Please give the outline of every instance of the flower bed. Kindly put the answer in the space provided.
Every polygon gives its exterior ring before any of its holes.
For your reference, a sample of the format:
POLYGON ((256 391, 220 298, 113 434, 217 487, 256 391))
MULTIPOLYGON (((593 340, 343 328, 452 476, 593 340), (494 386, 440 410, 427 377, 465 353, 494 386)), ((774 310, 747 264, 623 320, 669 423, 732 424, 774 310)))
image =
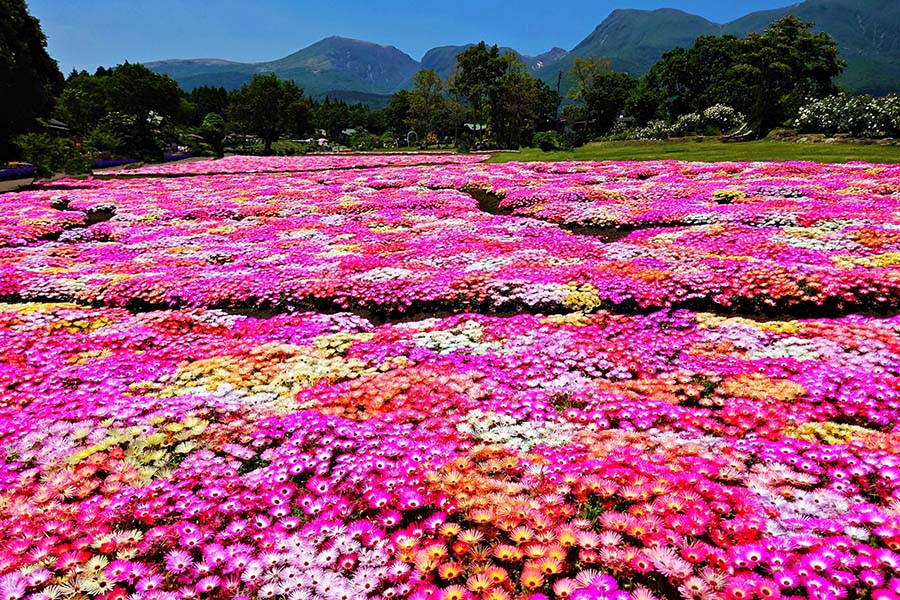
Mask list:
POLYGON ((165 176, 184 175, 283 172, 384 167, 399 165, 443 164, 451 165, 470 164, 486 161, 487 155, 483 154, 460 155, 440 154, 395 154, 376 153, 365 155, 335 155, 331 154, 294 157, 260 157, 235 155, 215 160, 203 161, 173 165, 162 164, 150 165, 118 172, 112 171, 107 175, 124 174, 161 175, 165 176))
POLYGON ((0 306, 3 379, 16 391, 3 407, 3 566, 5 595, 74 590, 107 597, 133 592, 151 597, 275 597, 528 597, 540 592, 555 597, 737 597, 810 596, 825 588, 839 595, 895 585, 900 463, 897 454, 900 319, 849 318, 826 321, 761 322, 680 311, 642 316, 598 315, 493 317, 470 315, 376 327, 352 315, 297 314, 263 320, 211 311, 142 313, 51 304, 0 306))
POLYGON ((900 321, 899 170, 871 165, 622 163, 487 165, 453 156, 405 157, 393 167, 369 155, 233 160, 233 175, 202 175, 205 163, 172 164, 157 172, 185 175, 60 182, 5 196, 0 242, 0 598, 430 599, 434 600, 896 598, 900 593, 900 321))
POLYGON ((24 245, 20 241, 40 240, 43 230, 10 236, 0 255, 0 295, 11 300, 57 300, 139 308, 207 306, 285 310, 356 310, 379 315, 468 310, 550 312, 604 307, 624 310, 674 307, 832 315, 844 310, 892 310, 900 301, 900 204, 894 187, 900 171, 882 170, 876 182, 863 166, 825 167, 786 165, 779 180, 772 166, 690 167, 669 163, 635 167, 624 165, 576 166, 574 174, 543 173, 534 167, 495 165, 418 166, 390 169, 351 169, 299 174, 252 174, 96 181, 81 189, 36 191, 7 197, 20 209, 43 215, 50 203, 64 198, 69 210, 108 211, 112 220, 94 227, 64 230, 56 242, 24 245), (460 187, 495 192, 508 214, 488 214, 460 187), (626 183, 604 191, 577 183, 561 189, 559 178, 602 180, 610 170, 626 183), (585 223, 616 235, 582 235, 585 223), (663 178, 664 169, 679 171, 663 178))
POLYGON ((35 168, 31 165, 25 164, 15 164, 6 166, 0 165, 0 181, 14 180, 32 178, 35 176, 36 172, 35 168))

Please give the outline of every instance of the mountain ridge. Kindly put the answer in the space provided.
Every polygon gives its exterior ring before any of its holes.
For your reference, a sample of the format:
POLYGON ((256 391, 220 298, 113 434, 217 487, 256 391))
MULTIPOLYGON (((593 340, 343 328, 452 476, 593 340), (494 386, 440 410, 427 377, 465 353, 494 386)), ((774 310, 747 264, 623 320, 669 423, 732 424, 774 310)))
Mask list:
MULTIPOLYGON (((594 55, 610 58, 614 69, 640 76, 667 51, 679 46, 689 46, 698 36, 731 34, 741 37, 755 31, 762 31, 771 22, 788 13, 813 23, 815 31, 827 31, 837 42, 848 69, 837 81, 856 92, 880 94, 900 91, 900 2, 893 0, 807 0, 784 7, 753 12, 727 23, 715 23, 703 17, 672 8, 648 10, 623 8, 614 10, 569 52, 557 46, 535 57, 505 46, 500 52, 512 51, 533 74, 554 86, 560 73, 567 75, 575 58, 594 55)), ((173 59, 144 63, 153 71, 169 75, 185 89, 208 85, 238 88, 258 73, 274 73, 283 78, 293 79, 313 98, 340 95, 351 97, 381 97, 412 86, 412 77, 419 68, 432 68, 443 78, 452 72, 456 55, 475 44, 448 45, 431 48, 417 61, 396 47, 339 36, 329 36, 282 58, 258 63, 247 63, 214 58, 173 59)))

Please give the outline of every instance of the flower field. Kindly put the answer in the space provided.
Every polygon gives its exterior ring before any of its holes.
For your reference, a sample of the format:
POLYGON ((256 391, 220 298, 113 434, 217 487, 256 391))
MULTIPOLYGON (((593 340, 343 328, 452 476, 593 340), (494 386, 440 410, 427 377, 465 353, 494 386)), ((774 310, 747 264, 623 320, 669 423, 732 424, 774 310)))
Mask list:
POLYGON ((0 599, 226 598, 480 600, 900 598, 900 227, 900 167, 798 163, 628 163, 484 164, 481 156, 365 156, 228 159, 145 167, 104 179, 64 180, 0 198, 0 599))

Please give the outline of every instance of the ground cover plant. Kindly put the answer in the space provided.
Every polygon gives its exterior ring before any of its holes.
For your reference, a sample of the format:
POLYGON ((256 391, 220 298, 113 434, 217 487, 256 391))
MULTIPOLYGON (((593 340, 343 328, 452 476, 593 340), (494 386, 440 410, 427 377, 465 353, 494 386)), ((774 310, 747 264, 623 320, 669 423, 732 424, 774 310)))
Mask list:
POLYGON ((0 598, 406 598, 443 600, 721 598, 894 598, 900 595, 900 316, 900 168, 874 164, 626 162, 486 165, 480 157, 239 158, 156 167, 110 179, 66 180, 5 196, 0 245, 0 598))

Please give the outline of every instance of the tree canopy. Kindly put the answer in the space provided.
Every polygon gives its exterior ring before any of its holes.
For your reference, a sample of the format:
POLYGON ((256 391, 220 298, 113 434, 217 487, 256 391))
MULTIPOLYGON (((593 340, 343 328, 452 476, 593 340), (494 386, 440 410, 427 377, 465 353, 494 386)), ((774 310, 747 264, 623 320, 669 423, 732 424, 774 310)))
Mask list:
POLYGON ((664 54, 645 77, 645 82, 656 91, 661 101, 661 111, 671 118, 691 112, 698 112, 717 104, 732 106, 746 115, 751 126, 760 135, 794 115, 801 104, 808 99, 823 97, 838 91, 832 80, 841 73, 846 64, 840 60, 836 43, 828 34, 811 32, 812 25, 790 15, 773 22, 763 33, 752 33, 742 40, 731 36, 702 36, 688 48, 677 48, 664 54))
POLYGON ((269 75, 254 75, 251 81, 233 94, 228 112, 238 132, 256 135, 263 140, 266 154, 271 152, 272 144, 282 135, 288 133, 302 134, 308 129, 309 117, 309 108, 303 97, 303 91, 292 81, 280 80, 275 74, 269 75))
POLYGON ((24 0, 0 0, 0 164, 14 156, 15 148, 11 142, 12 136, 29 130, 37 117, 47 114, 52 107, 54 97, 61 91, 64 81, 57 64, 46 51, 46 38, 37 19, 29 14, 24 0))

